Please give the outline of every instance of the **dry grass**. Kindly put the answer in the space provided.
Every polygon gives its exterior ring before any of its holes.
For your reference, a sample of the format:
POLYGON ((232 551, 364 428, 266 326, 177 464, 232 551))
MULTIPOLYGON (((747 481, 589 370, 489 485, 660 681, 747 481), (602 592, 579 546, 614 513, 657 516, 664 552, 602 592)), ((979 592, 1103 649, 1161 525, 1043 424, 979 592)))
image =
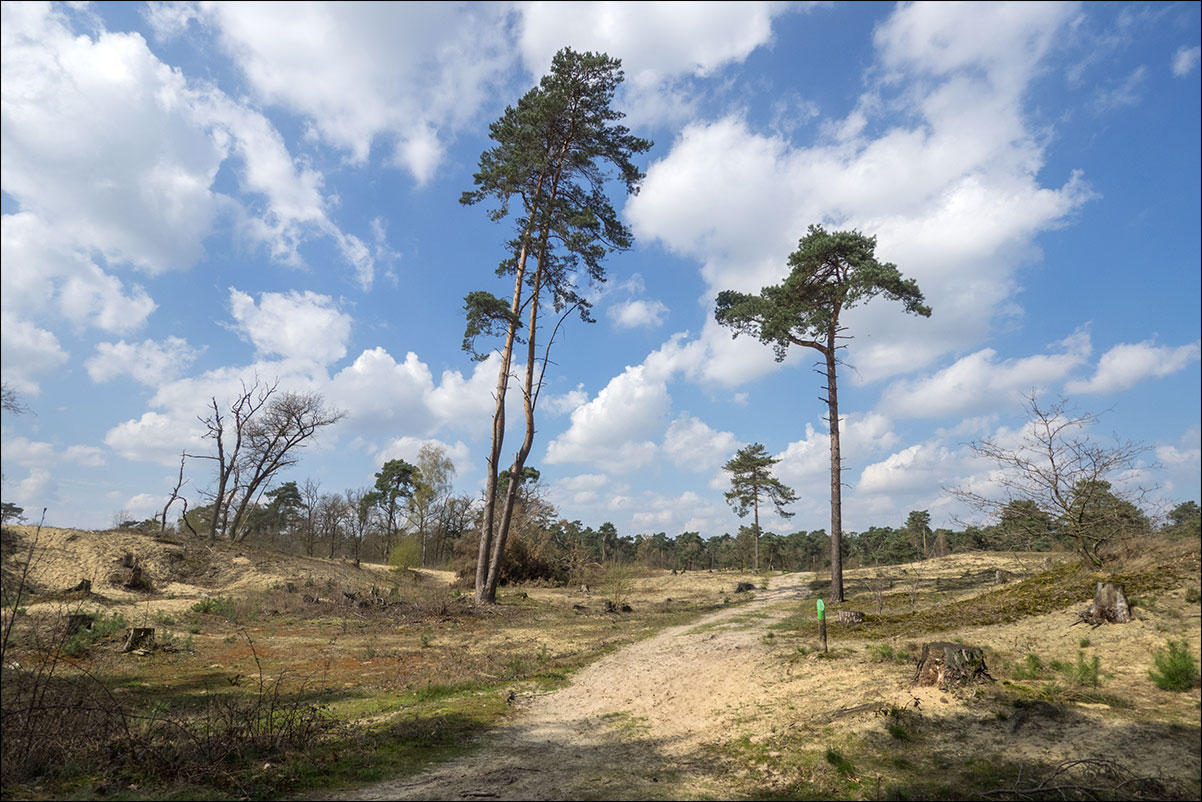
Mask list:
MULTIPOLYGON (((1135 601, 1138 619, 1124 626, 1071 626, 1099 578, 1064 560, 1043 571, 1042 555, 966 554, 908 565, 848 571, 848 607, 868 613, 864 627, 831 626, 829 660, 817 654, 813 599, 827 589, 813 574, 774 577, 772 591, 735 595, 738 581, 762 587, 763 577, 732 573, 625 572, 588 588, 501 588, 499 606, 479 610, 439 572, 392 573, 381 567, 296 558, 223 544, 160 543, 140 535, 52 531, 32 573, 38 592, 16 621, 17 650, 7 656, 3 688, 7 701, 66 613, 93 610, 157 628, 161 647, 142 655, 117 655, 117 634, 97 639, 63 666, 63 699, 102 688, 107 710, 159 722, 202 722, 216 711, 246 711, 267 697, 301 711, 318 704, 331 721, 355 726, 319 728, 303 751, 284 743, 265 751, 260 744, 221 759, 222 773, 206 773, 163 759, 168 768, 136 775, 109 759, 26 768, 26 777, 6 778, 3 797, 268 797, 382 780, 462 753, 476 736, 512 718, 514 710, 541 710, 546 726, 586 713, 604 725, 601 746, 581 748, 581 771, 609 790, 592 795, 877 798, 953 798, 970 790, 1018 787, 1015 777, 1103 751, 1132 756, 1149 772, 1197 777, 1200 691, 1162 692, 1147 678, 1155 652, 1173 639, 1198 656, 1198 545, 1149 543, 1117 575, 1135 601), (985 648, 997 684, 965 696, 909 687, 914 657, 925 640, 960 640, 985 648), (133 593, 104 583, 105 572, 127 551, 146 565, 155 592, 133 593), (92 595, 62 593, 90 571, 97 578, 92 595), (633 609, 629 614, 605 614, 603 603, 619 593, 633 609), (1098 685, 1071 672, 1099 660, 1098 685), (1017 575, 1013 585, 992 584, 998 568, 1017 575), (1043 672, 1023 673, 1030 653, 1038 656, 1043 672), (375 586, 382 602, 359 605, 375 586)), ((5 538, 6 587, 24 536, 5 538)), ((96 723, 69 732, 108 732, 96 723)), ((532 789, 546 799, 563 790, 532 789)), ((536 748, 530 760, 554 760, 536 748)))
MULTIPOLYGON (((562 686, 578 667, 669 625, 717 607, 744 575, 629 576, 628 598, 634 612, 618 615, 602 613, 603 588, 587 596, 575 589, 501 588, 499 606, 478 610, 452 585, 449 571, 392 572, 376 565, 357 569, 343 562, 297 558, 226 544, 163 542, 136 534, 43 530, 31 575, 35 592, 17 618, 4 680, 6 710, 27 706, 31 667, 42 666, 65 614, 82 612, 124 617, 130 625, 156 627, 158 646, 145 654, 117 654, 120 632, 95 640, 75 658, 60 660, 54 669, 64 688, 58 697, 101 718, 106 725, 66 726, 79 737, 62 741, 76 757, 35 763, 5 761, 17 773, 6 777, 4 797, 100 796, 115 792, 219 796, 274 795, 290 789, 358 783, 460 752, 467 740, 512 713, 508 700, 562 686), (355 723, 355 727, 315 727, 302 756, 288 743, 254 746, 220 758, 221 772, 201 771, 206 749, 164 750, 126 735, 124 720, 159 722, 156 729, 219 731, 221 722, 261 708, 264 687, 274 708, 301 713, 319 708, 330 723, 355 723), (104 580, 125 553, 133 554, 151 578, 152 593, 133 593, 104 580), (143 753, 161 755, 131 774, 128 763, 108 756, 112 744, 138 742, 143 753), (93 578, 93 593, 64 593, 81 578, 93 578), (277 768, 263 773, 264 760, 277 768)), ((6 568, 23 557, 30 530, 18 527, 5 545, 6 568)), ((60 754, 30 747, 28 755, 60 754)), ((54 741, 44 722, 36 727, 54 741)))

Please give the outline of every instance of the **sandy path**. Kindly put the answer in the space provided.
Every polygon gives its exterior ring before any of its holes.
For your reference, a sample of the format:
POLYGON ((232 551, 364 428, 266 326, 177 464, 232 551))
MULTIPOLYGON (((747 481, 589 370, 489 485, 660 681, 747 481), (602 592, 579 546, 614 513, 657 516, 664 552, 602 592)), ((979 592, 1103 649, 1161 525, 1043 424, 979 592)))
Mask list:
POLYGON ((779 660, 771 661, 761 641, 769 624, 787 614, 792 606, 780 603, 801 600, 803 573, 777 577, 749 603, 715 613, 689 625, 674 627, 605 657, 575 675, 572 686, 531 700, 514 720, 488 735, 483 749, 418 776, 362 788, 338 798, 366 800, 403 799, 572 799, 729 798, 734 789, 703 758, 699 748, 736 737, 753 723, 761 730, 786 693, 786 670, 779 660))

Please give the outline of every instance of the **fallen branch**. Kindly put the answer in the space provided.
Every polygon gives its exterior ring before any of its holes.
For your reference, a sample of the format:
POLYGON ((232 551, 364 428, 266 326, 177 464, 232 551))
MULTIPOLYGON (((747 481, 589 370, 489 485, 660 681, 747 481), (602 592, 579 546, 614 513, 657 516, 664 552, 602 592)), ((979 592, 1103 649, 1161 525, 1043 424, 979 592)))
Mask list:
POLYGON ((1138 776, 1113 760, 1090 758, 1061 762, 1046 776, 1033 785, 1023 787, 1021 770, 1013 787, 978 792, 978 796, 988 799, 1021 800, 1063 799, 1068 800, 1099 800, 1108 799, 1157 800, 1186 798, 1181 790, 1159 778, 1138 776))

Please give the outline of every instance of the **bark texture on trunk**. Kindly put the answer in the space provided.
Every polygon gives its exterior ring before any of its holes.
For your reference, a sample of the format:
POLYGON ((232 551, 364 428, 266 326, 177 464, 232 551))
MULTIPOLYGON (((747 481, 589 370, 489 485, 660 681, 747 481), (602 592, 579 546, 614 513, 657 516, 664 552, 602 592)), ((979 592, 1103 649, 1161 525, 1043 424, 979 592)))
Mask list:
POLYGON ((1084 612, 1079 614, 1081 622, 1092 624, 1096 627, 1104 623, 1129 623, 1133 618, 1130 604, 1125 594, 1125 589, 1122 584, 1107 582, 1097 582, 1094 599, 1089 608, 1084 612))
MULTIPOLYGON (((492 439, 487 465, 487 471, 475 583, 475 601, 478 604, 495 602, 495 587, 491 595, 488 590, 490 562, 495 531, 496 491, 498 479, 498 468, 505 432, 505 404, 517 325, 512 322, 507 331, 496 388, 496 408, 494 413, 492 439)), ((519 256, 510 311, 516 316, 520 309, 522 288, 528 255, 527 245, 523 244, 519 256)))
POLYGON ((841 454, 836 369, 835 332, 831 331, 825 352, 828 384, 828 401, 830 436, 831 474, 831 570, 832 576, 831 601, 837 603, 845 601, 842 572, 841 542, 842 538, 841 517, 841 454))

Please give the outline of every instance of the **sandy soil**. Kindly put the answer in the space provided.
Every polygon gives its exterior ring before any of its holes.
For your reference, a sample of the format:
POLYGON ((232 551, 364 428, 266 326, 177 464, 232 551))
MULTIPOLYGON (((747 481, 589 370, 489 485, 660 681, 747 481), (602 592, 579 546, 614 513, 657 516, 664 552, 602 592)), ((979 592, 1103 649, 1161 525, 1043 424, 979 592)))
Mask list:
MULTIPOLYGON (((1169 637, 1186 640, 1196 657, 1202 644, 1196 605, 1185 603, 1179 590, 1140 610, 1140 618, 1131 624, 1090 630, 1073 624, 1077 607, 1009 624, 947 632, 939 637, 989 647, 1002 659, 1017 662, 1034 652, 1046 660, 1074 661, 1084 636, 1109 676, 1103 689, 1134 702, 1134 709, 1112 710, 1103 705, 1072 705, 1052 718, 1004 720, 954 694, 911 688, 912 665, 873 660, 869 640, 841 641, 832 628, 833 661, 782 654, 782 637, 768 638, 773 624, 801 609, 812 612, 811 573, 777 576, 748 603, 721 609, 692 624, 673 628, 610 654, 574 675, 571 686, 552 693, 515 699, 517 715, 482 739, 479 750, 423 774, 356 790, 343 799, 672 799, 727 798, 740 795, 742 778, 725 774, 712 749, 742 738, 762 743, 776 733, 800 734, 820 745, 831 731, 856 733, 883 727, 876 708, 917 705, 924 719, 939 724, 939 746, 952 757, 970 755, 1048 762, 1094 756, 1119 757, 1140 773, 1179 778, 1195 788, 1202 770, 1202 747, 1198 742, 1200 690, 1178 695, 1157 691, 1146 678, 1153 654, 1169 637)), ((184 610, 205 594, 243 595, 284 582, 320 588, 363 588, 382 578, 385 567, 287 556, 226 543, 182 546, 131 533, 86 533, 44 528, 30 576, 39 593, 30 607, 65 604, 61 593, 83 578, 92 579, 95 597, 69 603, 135 610, 184 610), (142 563, 157 591, 152 598, 122 589, 110 580, 125 553, 142 563)), ((1001 568, 1023 574, 1037 569, 1044 556, 990 554, 955 555, 909 566, 846 572, 847 580, 892 576, 884 593, 908 595, 913 584, 956 579, 1001 568)), ((661 574, 632 581, 632 602, 637 606, 677 599, 721 599, 742 576, 691 571, 687 576, 661 574)), ((595 603, 571 590, 530 588, 530 595, 555 604, 595 603)), ((25 543, 5 543, 6 574, 20 564, 33 527, 16 527, 25 543)), ((507 636, 545 643, 544 633, 514 631, 507 636)), ((990 590, 986 583, 947 595, 966 596, 990 590)), ((915 645, 904 638, 893 638, 894 648, 915 645)), ((771 786, 773 777, 759 777, 759 788, 771 786)))
POLYGON ((698 623, 673 628, 603 658, 575 675, 572 686, 522 703, 527 708, 508 725, 491 734, 483 750, 414 778, 367 787, 340 799, 461 799, 488 798, 540 800, 578 798, 634 799, 661 798, 676 791, 691 799, 700 796, 728 797, 733 789, 692 755, 707 743, 716 743, 748 728, 758 728, 788 694, 788 673, 759 643, 765 625, 789 613, 789 607, 774 603, 801 598, 801 574, 782 577, 750 603, 717 612, 698 623))
MULTIPOLYGON (((1196 712, 1188 713, 1190 727, 1173 728, 1117 716, 1104 705, 1074 705, 1053 720, 1002 720, 952 694, 910 686, 912 666, 872 661, 861 640, 842 646, 849 654, 833 662, 807 657, 790 663, 774 652, 769 626, 798 609, 811 574, 778 576, 751 603, 717 612, 694 624, 672 628, 602 659, 575 675, 571 687, 516 703, 525 708, 506 725, 487 736, 478 751, 413 777, 359 789, 340 799, 669 799, 732 798, 740 795, 740 778, 729 776, 709 757, 706 748, 746 737, 756 742, 785 727, 817 733, 836 719, 841 733, 882 727, 874 710, 890 705, 918 707, 926 719, 938 719, 948 752, 1051 762, 1090 756, 1127 758, 1138 772, 1195 781, 1202 769, 1196 712)), ((1074 609, 1011 625, 948 634, 1020 659, 1030 650, 1048 659, 1072 659, 1084 629, 1072 627, 1074 609)), ((1165 640, 1153 615, 1129 625, 1104 628, 1090 632, 1105 668, 1119 668, 1112 682, 1145 685, 1151 652, 1165 640), (1124 655, 1120 668, 1110 655, 1124 655)), ((924 566, 925 574, 959 575, 985 557, 967 555, 924 566)), ((1195 655, 1200 647, 1196 623, 1183 624, 1195 655)), ((1177 699, 1178 709, 1196 709, 1198 692, 1188 700, 1177 699)))
MULTIPOLYGON (((180 612, 191 607, 200 598, 216 594, 240 596, 286 582, 317 588, 317 592, 346 589, 363 590, 377 582, 384 584, 388 567, 365 562, 358 570, 350 562, 289 555, 223 541, 213 543, 164 539, 131 532, 91 532, 45 527, 36 535, 37 545, 28 578, 35 592, 30 601, 31 611, 46 605, 63 605, 64 599, 56 593, 73 587, 82 579, 91 580, 93 595, 82 603, 83 609, 142 613, 146 611, 180 612), (119 567, 124 555, 132 555, 153 587, 153 596, 122 588, 119 567)), ((35 526, 12 526, 20 541, 5 547, 5 573, 19 572, 35 536, 35 526)), ((444 580, 451 572, 430 571, 444 580)))

